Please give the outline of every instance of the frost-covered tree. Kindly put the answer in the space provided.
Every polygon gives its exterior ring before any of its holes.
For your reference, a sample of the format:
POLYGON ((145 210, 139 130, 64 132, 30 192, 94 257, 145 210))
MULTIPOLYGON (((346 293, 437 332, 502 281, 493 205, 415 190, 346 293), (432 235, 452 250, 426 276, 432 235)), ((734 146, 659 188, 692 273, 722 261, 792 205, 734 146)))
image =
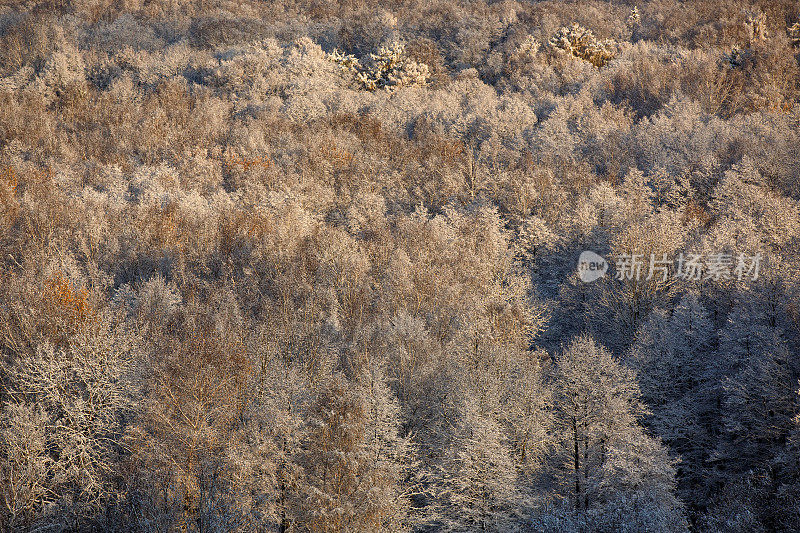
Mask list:
POLYGON ((636 371, 643 400, 651 413, 645 419, 646 426, 664 442, 681 461, 677 468, 680 493, 690 506, 699 499, 703 489, 703 471, 716 441, 709 428, 705 392, 709 385, 705 371, 717 356, 715 348, 715 330, 707 312, 696 296, 689 293, 683 297, 671 312, 656 309, 638 331, 635 340, 626 356, 625 363, 636 371))
POLYGON ((563 50, 577 58, 587 61, 597 67, 602 67, 616 56, 614 48, 616 44, 611 40, 600 40, 595 37, 592 31, 574 22, 571 26, 559 29, 551 38, 549 42, 550 46, 563 50))
POLYGON ((120 439, 132 411, 134 385, 130 382, 136 354, 134 339, 103 321, 96 330, 80 332, 71 337, 66 347, 57 348, 50 344, 40 344, 34 354, 23 356, 4 366, 5 387, 0 434, 0 474, 5 488, 1 491, 3 521, 11 528, 40 527, 85 527, 103 523, 103 508, 114 504, 114 478, 123 449, 120 439))
POLYGON ((334 376, 318 394, 318 398, 310 407, 308 433, 302 445, 303 449, 301 461, 305 469, 305 476, 300 487, 301 493, 299 523, 310 531, 399 531, 405 529, 408 499, 405 487, 406 473, 403 466, 408 464, 409 442, 399 435, 398 407, 378 370, 363 376, 363 382, 350 384, 341 376, 334 376))
POLYGON ((430 76, 430 70, 428 65, 419 63, 405 56, 405 43, 396 41, 380 48, 376 53, 370 53, 367 59, 361 61, 351 54, 344 54, 336 50, 328 55, 329 59, 340 66, 341 71, 352 75, 359 87, 368 91, 374 91, 381 89, 391 93, 402 87, 411 86, 424 86, 430 76))
POLYGON ((471 395, 463 369, 440 368, 433 370, 420 385, 425 394, 412 404, 416 421, 413 427, 419 447, 422 480, 419 500, 424 525, 446 531, 465 531, 476 530, 501 531, 511 529, 525 517, 526 498, 530 493, 519 474, 522 472, 506 432, 494 413, 487 411, 478 399, 471 395))
POLYGON ((681 504, 675 495, 675 463, 659 440, 646 434, 638 422, 646 412, 632 371, 620 365, 606 349, 598 345, 587 334, 576 338, 556 356, 555 437, 554 475, 564 496, 572 505, 576 513, 594 517, 602 523, 620 512, 629 517, 624 522, 641 520, 664 531, 684 530, 686 525, 681 504), (652 508, 640 515, 647 506, 652 508))

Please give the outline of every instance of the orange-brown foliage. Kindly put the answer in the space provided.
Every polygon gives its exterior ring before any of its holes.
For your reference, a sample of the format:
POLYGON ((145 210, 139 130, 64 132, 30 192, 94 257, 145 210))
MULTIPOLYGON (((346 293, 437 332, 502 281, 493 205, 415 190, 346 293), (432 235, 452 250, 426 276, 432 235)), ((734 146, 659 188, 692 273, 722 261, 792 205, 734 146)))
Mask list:
POLYGON ((43 298, 47 306, 57 315, 66 319, 67 323, 75 328, 81 327, 95 317, 96 313, 90 301, 90 294, 87 288, 77 288, 59 271, 45 279, 43 298))

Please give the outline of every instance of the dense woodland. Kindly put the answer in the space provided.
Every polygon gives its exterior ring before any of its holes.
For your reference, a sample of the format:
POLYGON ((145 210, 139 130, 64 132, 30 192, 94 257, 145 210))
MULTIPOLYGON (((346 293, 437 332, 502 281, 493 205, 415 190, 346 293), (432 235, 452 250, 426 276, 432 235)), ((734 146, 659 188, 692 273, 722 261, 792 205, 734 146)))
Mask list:
POLYGON ((10 0, 0 3, 0 531, 375 532, 381 531, 756 532, 800 530, 800 6, 789 0, 516 1, 464 0, 57 0, 42 2, 10 0), (576 262, 584 249, 603 255, 762 254, 758 279, 728 277, 579 280, 576 262))

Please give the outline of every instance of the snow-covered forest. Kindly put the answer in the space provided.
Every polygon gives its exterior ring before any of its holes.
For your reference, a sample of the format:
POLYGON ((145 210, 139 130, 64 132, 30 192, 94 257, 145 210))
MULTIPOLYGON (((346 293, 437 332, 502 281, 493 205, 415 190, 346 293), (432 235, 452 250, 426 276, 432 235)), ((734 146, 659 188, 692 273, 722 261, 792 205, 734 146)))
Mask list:
POLYGON ((792 0, 547 0, 10 0, 0 3, 0 531, 265 532, 800 532, 800 4, 792 0), (587 250, 608 261, 594 282, 583 279, 578 258, 587 250))

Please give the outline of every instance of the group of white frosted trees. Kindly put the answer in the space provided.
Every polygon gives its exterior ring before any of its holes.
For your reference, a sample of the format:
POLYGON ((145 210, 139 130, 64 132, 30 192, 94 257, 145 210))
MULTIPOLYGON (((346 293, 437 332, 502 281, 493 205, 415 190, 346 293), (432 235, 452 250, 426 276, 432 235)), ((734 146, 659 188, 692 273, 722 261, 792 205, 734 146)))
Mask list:
MULTIPOLYGON (((551 2, 405 2, 373 12, 356 2, 225 2, 151 2, 89 7, 76 2, 28 13, 8 7, 0 18, 0 530, 271 531, 673 531, 688 527, 712 531, 798 530, 800 481, 797 379, 800 211, 798 181, 797 24, 784 36, 782 15, 746 17, 733 3, 699 0, 668 12, 657 2, 629 7, 551 2), (586 248, 605 254, 757 253, 767 262, 758 281, 704 280, 698 283, 603 279, 589 285, 576 281, 574 259, 586 248), (744 28, 748 51, 726 65, 724 58, 744 28), (338 47, 360 56, 323 52, 338 47)), ((795 6, 776 0, 769 11, 797 19, 795 6)))
POLYGON ((568 530, 680 530, 685 520, 674 494, 674 464, 661 445, 638 425, 644 411, 633 374, 587 336, 581 336, 553 357, 527 348, 545 322, 544 308, 531 297, 496 210, 483 208, 399 216, 390 232, 380 211, 364 217, 355 232, 373 235, 361 243, 371 251, 372 262, 359 252, 341 252, 351 236, 324 226, 300 249, 278 221, 271 230, 287 256, 265 259, 276 274, 266 287, 274 297, 256 301, 265 308, 254 321, 241 308, 251 289, 200 285, 184 293, 160 276, 120 286, 102 314, 75 315, 66 330, 36 330, 27 320, 23 301, 35 301, 36 284, 21 285, 20 304, 7 308, 5 341, 17 354, 3 367, 7 393, 0 438, 4 460, 3 518, 15 527, 102 527, 150 531, 174 528, 190 530, 369 531, 430 527, 445 531, 525 529, 533 524, 570 524, 568 530), (307 253, 319 259, 312 268, 297 258, 307 253), (367 298, 370 286, 383 286, 379 298, 367 298), (364 278, 348 277, 360 263, 364 278))

